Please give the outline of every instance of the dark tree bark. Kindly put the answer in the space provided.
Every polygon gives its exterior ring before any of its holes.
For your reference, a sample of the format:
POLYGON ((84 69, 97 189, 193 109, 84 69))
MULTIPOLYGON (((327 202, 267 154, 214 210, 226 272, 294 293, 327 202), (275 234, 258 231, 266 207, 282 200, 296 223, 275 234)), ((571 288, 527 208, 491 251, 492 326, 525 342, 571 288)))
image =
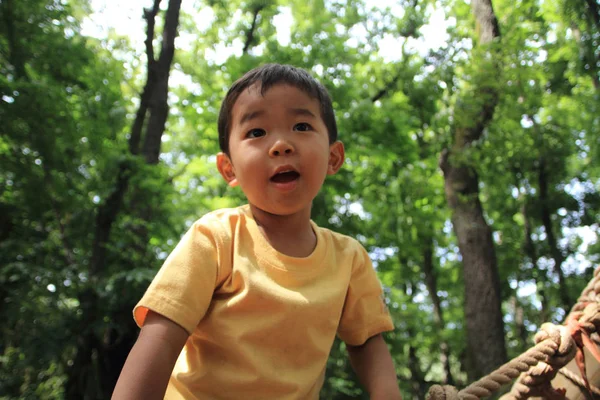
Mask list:
POLYGON ((525 254, 530 260, 532 264, 534 278, 536 282, 537 291, 541 302, 541 311, 538 322, 539 326, 542 322, 547 322, 550 315, 549 304, 545 288, 546 279, 540 275, 544 272, 539 268, 538 261, 538 257, 535 245, 532 239, 532 230, 527 211, 527 205, 525 202, 522 207, 522 212, 524 220, 524 230, 525 228, 524 237, 524 246, 525 254))
MULTIPOLYGON (((429 384, 425 379, 426 372, 421 367, 420 359, 417 354, 417 349, 411 344, 409 344, 408 355, 409 360, 408 367, 411 374, 410 384, 413 394, 416 398, 423 399, 428 389, 429 384)), ((409 284, 405 282, 401 284, 402 290, 406 296, 410 297, 412 303, 413 302, 414 294, 414 289, 409 291, 409 284)), ((409 337, 414 337, 415 333, 412 324, 407 324, 407 333, 409 337)), ((400 259, 400 264, 406 264, 405 260, 400 259)))
MULTIPOLYGON (((584 68, 592 79, 593 84, 596 90, 600 92, 600 78, 599 74, 600 70, 598 66, 600 62, 600 58, 595 51, 595 48, 587 43, 581 30, 579 21, 572 21, 571 27, 573 35, 579 46, 579 56, 584 65, 584 68)), ((593 36, 594 32, 590 32, 589 35, 593 36)), ((597 30, 600 30, 599 26, 597 30)))
MULTIPOLYGON (((435 271, 433 254, 434 248, 433 237, 428 228, 420 228, 419 231, 422 255, 421 269, 425 277, 425 283, 431 299, 434 309, 434 324, 438 332, 442 332, 445 327, 444 314, 438 294, 437 283, 437 276, 435 271)), ((454 385, 455 381, 451 371, 449 357, 451 353, 450 348, 446 340, 439 336, 440 356, 440 360, 444 368, 445 375, 443 383, 446 384, 454 385)), ((406 68, 403 64, 399 69, 398 73, 375 94, 371 99, 372 102, 376 102, 394 92, 398 83, 402 77, 406 68)), ((419 153, 422 160, 426 159, 429 155, 430 149, 423 136, 423 130, 417 133, 417 142, 419 146, 419 153)), ((429 122, 423 114, 422 109, 419 104, 414 104, 410 101, 414 108, 418 113, 422 128, 429 122)), ((400 171, 400 166, 395 164, 393 174, 398 175, 400 171)), ((412 100, 409 90, 404 90, 404 93, 412 100)), ((409 58, 403 57, 405 64, 409 58)), ((405 261, 400 260, 401 263, 405 261)))
POLYGON ((26 78, 25 62, 22 47, 19 42, 18 28, 15 26, 15 22, 21 20, 15 14, 13 0, 5 0, 0 3, 0 12, 2 13, 4 22, 9 51, 8 58, 14 70, 16 79, 26 78))
MULTIPOLYGON (((162 49, 159 60, 155 60, 152 43, 155 35, 155 19, 158 13, 161 0, 155 0, 152 8, 144 10, 144 16, 147 22, 146 37, 145 41, 147 57, 147 80, 140 99, 140 104, 131 131, 129 139, 129 150, 132 155, 138 155, 144 125, 148 126, 144 143, 144 155, 148 164, 155 164, 158 160, 158 156, 160 152, 160 140, 163 133, 168 112, 167 101, 167 93, 163 91, 168 88, 168 83, 170 68, 174 52, 174 45, 181 0, 170 0, 165 20, 165 30, 163 34, 162 49), (147 117, 150 110, 149 122, 147 117)), ((90 264, 90 275, 95 276, 103 267, 106 257, 106 248, 113 225, 120 211, 129 183, 132 172, 130 162, 124 161, 120 164, 114 189, 107 199, 98 209, 96 220, 96 228, 92 250, 92 256, 90 264)))
POLYGON ((255 37, 255 32, 260 12, 264 9, 265 5, 258 5, 252 10, 253 14, 253 19, 251 25, 246 34, 246 38, 245 43, 243 49, 243 54, 248 54, 249 49, 253 44, 255 37))
POLYGON ((140 98, 140 105, 136 113, 136 117, 132 126, 129 142, 129 147, 130 153, 135 155, 139 153, 139 145, 141 140, 143 128, 146 118, 151 96, 154 90, 156 79, 155 67, 156 61, 154 56, 153 41, 155 34, 155 19, 159 10, 160 0, 155 0, 152 8, 144 9, 144 17, 147 23, 145 44, 147 60, 147 66, 146 70, 147 76, 147 80, 140 98))
MULTIPOLYGON (((411 373, 411 377, 410 382, 412 391, 418 399, 424 399, 427 391, 430 384, 426 382, 424 374, 420 367, 420 359, 416 352, 417 349, 413 345, 409 345, 409 369, 411 373)), ((411 327, 408 327, 408 334, 411 336, 415 334, 411 327)))
POLYGON ((0 202, 0 242, 4 241, 10 236, 14 226, 14 223, 11 217, 13 214, 13 206, 0 202))
POLYGON ((595 25, 597 30, 600 31, 600 9, 597 2, 593 0, 585 0, 586 3, 590 11, 589 15, 591 20, 592 20, 595 25))
MULTIPOLYGON (((128 190, 131 176, 135 173, 132 161, 125 160, 120 164, 114 188, 103 204, 98 208, 89 271, 90 286, 80 297, 80 301, 83 317, 81 324, 81 334, 77 339, 77 351, 72 365, 68 371, 68 381, 66 385, 66 399, 100 399, 109 398, 128 353, 136 337, 135 333, 127 332, 119 335, 115 329, 109 329, 99 337, 91 328, 101 316, 98 307, 99 300, 94 284, 101 276, 105 269, 107 254, 107 246, 113 226, 123 206, 124 198, 128 190)), ((142 155, 147 164, 153 165, 158 163, 162 136, 168 114, 167 96, 169 75, 174 54, 181 0, 170 0, 166 12, 159 60, 155 59, 152 43, 155 35, 155 19, 160 9, 160 0, 155 0, 152 8, 143 11, 147 22, 146 52, 148 60, 147 80, 141 96, 139 108, 132 126, 129 141, 129 152, 132 157, 140 154, 140 144, 143 140, 142 155), (143 138, 142 136, 144 125, 147 129, 143 138)), ((122 319, 120 315, 113 315, 116 320, 122 319)))
MULTIPOLYGON (((452 212, 452 222, 462 257, 465 286, 465 311, 468 349, 473 361, 473 370, 469 373, 469 378, 476 378, 489 372, 505 362, 507 358, 501 307, 501 297, 495 250, 491 230, 484 218, 482 206, 479 197, 479 178, 474 168, 457 160, 458 156, 482 136, 484 130, 491 120, 498 101, 496 89, 491 85, 480 84, 475 89, 475 93, 463 94, 464 101, 458 105, 455 111, 458 120, 454 128, 454 142, 451 148, 443 151, 440 160, 440 166, 444 174, 446 199, 452 212)), ((476 20, 480 46, 485 46, 500 36, 498 23, 490 0, 473 0, 471 4, 476 20)), ((491 69, 486 65, 487 81, 491 82, 496 78, 497 70, 491 69)), ((489 49, 487 56, 492 62, 492 66, 496 65, 493 52, 489 49)))
POLYGON ((371 98, 371 102, 375 102, 388 95, 390 91, 393 91, 402 75, 401 73, 396 74, 393 79, 388 83, 371 98))
POLYGON ((161 139, 164 132, 169 109, 167 100, 168 96, 168 86, 170 71, 175 50, 174 42, 177 35, 177 29, 179 18, 181 4, 181 0, 169 0, 169 5, 166 13, 162 41, 161 52, 157 61, 152 60, 152 64, 153 73, 152 77, 154 80, 149 104, 150 114, 143 149, 145 159, 148 164, 157 164, 159 159, 161 144, 161 139))
POLYGON ((596 0, 586 0, 586 4, 588 8, 589 12, 587 13, 592 24, 595 25, 596 29, 600 32, 600 8, 596 0))
MULTIPOLYGON (((168 100, 168 87, 170 72, 175 50, 174 43, 177 33, 177 29, 181 0, 174 1, 170 0, 165 20, 160 52, 158 59, 154 60, 152 42, 148 39, 152 36, 147 36, 146 43, 148 58, 148 81, 147 88, 144 92, 147 96, 148 118, 142 148, 142 155, 147 165, 154 165, 158 164, 161 150, 162 136, 165 130, 169 111, 168 100)), ((131 197, 129 207, 143 223, 133 225, 132 230, 136 235, 137 240, 133 247, 134 251, 144 253, 148 246, 148 231, 146 223, 152 220, 157 198, 152 196, 155 201, 147 201, 147 194, 142 190, 136 189, 131 197)), ((146 11, 146 19, 150 20, 158 9, 155 3, 155 9, 146 11)), ((148 30, 151 25, 149 21, 148 30)))
MULTIPOLYGON (((437 330, 440 332, 444 329, 445 323, 440 300, 437 291, 437 278, 433 262, 433 242, 431 238, 428 238, 428 242, 423 248, 423 262, 422 269, 425 276, 425 283, 432 301, 434 312, 434 322, 437 330)), ((444 368, 445 375, 444 380, 445 384, 453 385, 455 384, 453 376, 451 371, 449 358, 450 354, 450 349, 447 341, 440 337, 440 356, 442 364, 444 368)))
POLYGON ((517 334, 518 342, 517 348, 520 353, 524 352, 530 347, 529 338, 529 334, 526 328, 525 323, 525 317, 523 308, 520 303, 516 295, 512 295, 510 299, 511 306, 513 310, 513 317, 515 325, 515 329, 517 334))
MULTIPOLYGON (((174 54, 174 43, 177 33, 177 29, 181 0, 170 0, 166 13, 161 52, 158 60, 155 60, 152 44, 154 34, 155 18, 159 10, 160 0, 155 0, 153 8, 145 11, 145 15, 148 25, 147 31, 146 46, 148 60, 147 81, 141 96, 140 105, 131 132, 129 142, 129 148, 132 155, 139 154, 139 147, 143 125, 147 126, 143 149, 144 158, 148 164, 156 164, 159 158, 162 135, 164 132, 168 109, 167 99, 169 74, 174 54)), ((106 248, 112 227, 120 211, 132 171, 128 162, 123 162, 120 166, 114 190, 104 203, 99 207, 96 220, 96 233, 94 240, 92 258, 90 265, 90 275, 95 276, 102 270, 106 257, 106 248)))
POLYGON ((538 180, 540 196, 541 210, 541 219, 545 230, 547 242, 551 254, 554 261, 553 269, 559 281, 559 293, 563 309, 567 312, 573 304, 573 302, 569 295, 567 283, 562 268, 562 264, 564 260, 564 256, 558 246, 551 220, 551 211, 549 205, 548 180, 546 163, 544 159, 540 158, 539 163, 538 180))

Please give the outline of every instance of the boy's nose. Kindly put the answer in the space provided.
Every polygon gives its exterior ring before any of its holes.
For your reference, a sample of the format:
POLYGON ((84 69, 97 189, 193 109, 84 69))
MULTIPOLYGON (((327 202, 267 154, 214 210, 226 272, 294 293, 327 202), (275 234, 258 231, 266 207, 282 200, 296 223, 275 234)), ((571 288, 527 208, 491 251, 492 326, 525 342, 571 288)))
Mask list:
POLYGON ((274 143, 269 152, 270 156, 274 157, 276 156, 293 154, 295 150, 292 144, 286 140, 283 140, 279 139, 274 143))

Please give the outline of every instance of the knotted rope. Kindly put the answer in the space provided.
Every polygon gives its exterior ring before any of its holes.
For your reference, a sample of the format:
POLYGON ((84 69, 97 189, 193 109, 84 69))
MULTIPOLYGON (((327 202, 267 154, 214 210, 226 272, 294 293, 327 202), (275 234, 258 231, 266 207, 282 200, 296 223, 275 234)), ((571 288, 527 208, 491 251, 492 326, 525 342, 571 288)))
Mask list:
POLYGON ((572 307, 571 313, 581 311, 585 308, 587 304, 592 303, 600 303, 600 267, 597 267, 594 272, 593 277, 588 284, 583 290, 582 293, 578 299, 576 304, 572 307))
MULTIPOLYGON (((564 368, 559 371, 559 374, 563 375, 564 377, 568 379, 575 384, 583 388, 585 388, 585 381, 578 375, 569 370, 569 369, 564 368)), ((596 396, 600 396, 600 388, 599 388, 595 386, 591 386, 591 390, 594 395, 596 396)))
POLYGON ((600 267, 594 271, 594 277, 588 284, 569 315, 566 324, 559 326, 549 323, 544 323, 535 337, 536 345, 521 355, 507 363, 490 374, 473 383, 464 389, 459 391, 451 386, 434 385, 430 389, 427 396, 428 400, 477 400, 491 395, 504 385, 519 377, 511 391, 505 398, 512 400, 519 400, 537 396, 552 400, 557 399, 565 399, 565 390, 552 388, 551 382, 559 371, 576 356, 583 376, 583 381, 590 391, 594 391, 590 386, 585 375, 585 365, 583 361, 583 346, 587 347, 600 362, 600 352, 591 339, 591 335, 600 331, 600 267))
POLYGON ((542 332, 546 332, 546 337, 540 340, 535 346, 516 358, 505 364, 490 374, 473 383, 459 392, 450 386, 446 386, 434 385, 429 391, 427 398, 431 400, 456 400, 460 399, 469 400, 476 400, 490 395, 497 391, 500 387, 510 382, 519 376, 522 372, 530 371, 533 367, 543 363, 547 364, 555 354, 562 354, 561 360, 565 360, 564 365, 574 356, 576 349, 572 340, 566 332, 565 327, 557 327, 551 324, 544 324, 542 328, 542 332))
POLYGON ((508 398, 517 400, 526 399, 533 396, 537 396, 550 399, 564 399, 564 391, 560 391, 553 388, 550 382, 555 378, 558 371, 574 358, 577 351, 577 347, 571 333, 570 329, 566 326, 557 326, 553 324, 547 323, 542 325, 541 330, 535 337, 536 343, 549 341, 553 341, 559 344, 556 353, 552 354, 547 360, 540 360, 540 362, 521 376, 513 386, 508 398))

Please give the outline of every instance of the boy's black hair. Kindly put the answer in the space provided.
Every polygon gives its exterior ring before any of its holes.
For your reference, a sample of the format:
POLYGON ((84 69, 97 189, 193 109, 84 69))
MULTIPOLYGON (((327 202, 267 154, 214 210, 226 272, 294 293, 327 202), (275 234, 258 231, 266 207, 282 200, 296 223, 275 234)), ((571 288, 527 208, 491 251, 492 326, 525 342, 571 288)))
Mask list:
POLYGON ((220 148, 224 153, 229 154, 229 140, 231 125, 231 112, 237 99, 244 90, 255 84, 260 84, 261 96, 265 94, 271 87, 277 84, 287 84, 295 87, 303 91, 311 97, 320 101, 321 115, 328 131, 330 145, 337 140, 337 127, 331 99, 325 87, 304 70, 290 65, 272 64, 266 64, 248 72, 232 85, 222 103, 218 120, 218 131, 220 148))

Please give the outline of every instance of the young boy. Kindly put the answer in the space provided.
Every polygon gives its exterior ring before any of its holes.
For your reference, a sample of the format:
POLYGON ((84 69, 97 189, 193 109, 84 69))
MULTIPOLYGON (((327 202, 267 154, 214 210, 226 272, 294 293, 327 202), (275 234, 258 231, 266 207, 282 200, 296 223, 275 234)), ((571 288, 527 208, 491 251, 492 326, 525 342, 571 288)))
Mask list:
POLYGON ((394 366, 381 332, 392 330, 393 325, 382 298, 382 290, 366 251, 356 240, 317 226, 311 220, 311 206, 327 175, 335 174, 344 163, 344 146, 337 138, 337 129, 332 104, 326 89, 305 71, 286 65, 269 64, 251 71, 233 84, 222 104, 218 123, 221 152, 217 157, 218 170, 230 186, 239 186, 250 204, 238 208, 218 210, 204 216, 194 224, 171 254, 134 310, 134 318, 142 330, 126 362, 113 395, 114 399, 317 399, 323 382, 327 359, 336 333, 346 343, 352 366, 373 399, 400 399, 394 366))

